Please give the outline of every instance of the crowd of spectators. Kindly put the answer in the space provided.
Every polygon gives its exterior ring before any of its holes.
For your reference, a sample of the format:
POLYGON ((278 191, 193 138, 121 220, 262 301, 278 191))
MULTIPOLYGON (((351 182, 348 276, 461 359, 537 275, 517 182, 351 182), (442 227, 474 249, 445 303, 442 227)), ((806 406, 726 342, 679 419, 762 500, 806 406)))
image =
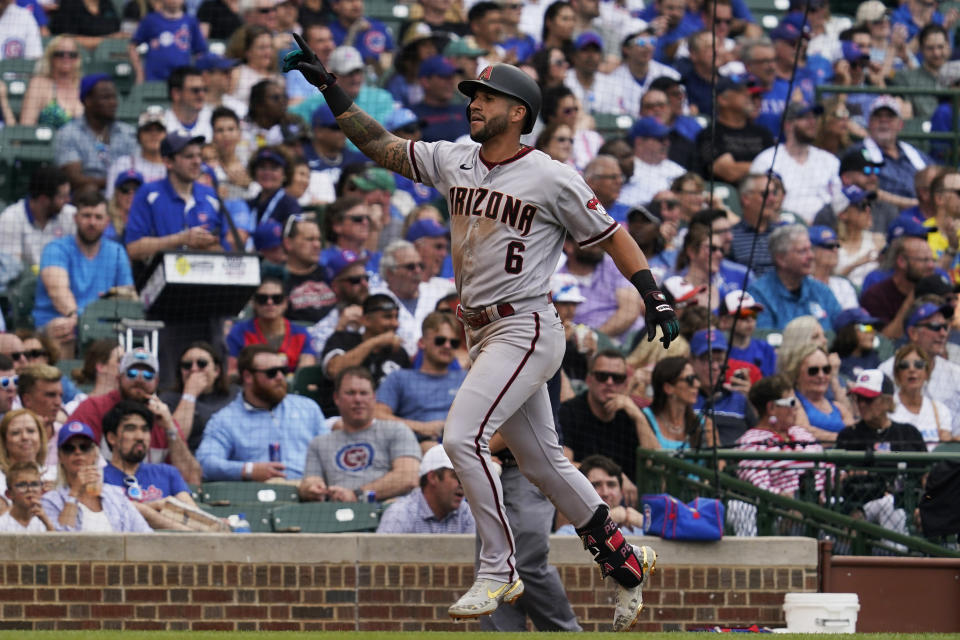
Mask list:
MULTIPOLYGON (((366 14, 363 0, 162 0, 146 3, 0 0, 0 60, 37 60, 17 111, 0 81, 1 124, 48 127, 55 162, 36 169, 0 215, 0 288, 35 287, 28 327, 0 314, 0 504, 0 530, 142 531, 174 527, 155 502, 170 495, 190 504, 187 484, 208 481, 276 481, 296 484, 302 501, 392 501, 379 526, 385 532, 472 532, 472 519, 442 442, 444 420, 470 361, 468 337, 458 319, 446 195, 373 165, 345 138, 323 96, 297 74, 279 74, 279 59, 294 46, 290 31, 300 33, 350 97, 395 135, 413 141, 469 141, 464 98, 455 87, 494 62, 517 64, 541 85, 543 107, 524 143, 581 172, 601 208, 632 233, 681 318, 683 337, 666 350, 643 343, 642 301, 608 256, 567 240, 550 292, 567 336, 556 421, 565 448, 629 533, 640 533, 636 447, 674 450, 718 445, 749 450, 928 450, 960 438, 960 314, 960 175, 948 144, 905 141, 906 126, 928 120, 934 132, 952 129, 952 106, 933 95, 896 96, 897 88, 948 89, 960 84, 960 60, 952 60, 956 11, 939 12, 935 2, 906 1, 893 11, 877 0, 856 4, 850 16, 833 15, 824 0, 794 1, 775 28, 763 29, 742 0, 420 1, 403 22, 387 24, 366 14), (124 352, 113 340, 79 344, 78 323, 86 307, 102 297, 133 299, 156 254, 183 250, 258 254, 264 273, 245 311, 183 341, 124 352), (134 97, 111 74, 85 69, 97 51, 124 48, 136 83, 163 87, 167 99, 143 103, 130 123, 120 117, 134 97), (84 359, 75 376, 60 372, 57 359, 84 359), (830 84, 855 90, 818 95, 816 87, 830 84), (308 380, 304 395, 289 392, 298 377, 308 380)), ((764 489, 794 496, 805 464, 743 464, 739 476, 764 489)), ((533 510, 535 487, 516 478, 514 496, 533 510)), ((504 479, 519 473, 509 451, 502 455, 504 479)))

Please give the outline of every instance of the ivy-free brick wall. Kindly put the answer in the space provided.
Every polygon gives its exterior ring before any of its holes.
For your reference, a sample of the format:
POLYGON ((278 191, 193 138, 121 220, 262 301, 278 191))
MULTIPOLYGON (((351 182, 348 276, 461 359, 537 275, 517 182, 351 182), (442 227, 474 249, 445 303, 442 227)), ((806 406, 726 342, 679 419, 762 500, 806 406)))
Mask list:
MULTIPOLYGON (((479 624, 450 622, 445 609, 472 584, 474 544, 471 536, 308 535, 304 534, 199 535, 172 534, 138 535, 51 534, 36 536, 0 535, 0 629, 335 630, 479 630, 479 624)), ((647 540, 660 554, 658 569, 646 590, 640 629, 656 631, 717 625, 738 626, 753 624, 783 626, 782 599, 786 592, 818 590, 816 540, 797 538, 733 539, 717 543, 689 544, 647 540)), ((551 555, 584 630, 609 630, 615 592, 603 580, 576 538, 553 537, 551 555)))

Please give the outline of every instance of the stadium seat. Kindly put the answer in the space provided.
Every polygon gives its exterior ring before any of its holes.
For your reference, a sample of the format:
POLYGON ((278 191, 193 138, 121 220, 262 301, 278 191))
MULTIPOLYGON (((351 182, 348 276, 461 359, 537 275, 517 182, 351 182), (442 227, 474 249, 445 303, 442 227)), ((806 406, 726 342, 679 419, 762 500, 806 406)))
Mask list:
POLYGON ((596 131, 602 135, 605 139, 609 139, 622 136, 629 130, 633 123, 633 119, 629 115, 602 113, 593 113, 596 131))
POLYGON ((131 91, 129 98, 144 104, 162 104, 166 105, 169 101, 167 86, 165 82, 152 81, 135 85, 131 91))
POLYGON ((200 499, 205 505, 218 506, 226 506, 240 503, 255 504, 293 503, 299 500, 296 486, 278 483, 238 482, 225 481, 204 483, 199 490, 200 499))
MULTIPOLYGON (((725 206, 738 216, 742 216, 742 209, 739 196, 739 192, 735 186, 724 182, 713 182, 714 194, 720 198, 725 206)), ((709 190, 710 183, 707 183, 707 189, 709 190)))
POLYGON ((83 367, 84 363, 84 359, 66 359, 64 360, 59 360, 56 364, 57 368, 66 376, 70 377, 74 369, 78 369, 83 367))
POLYGON ((11 203, 22 198, 28 187, 30 176, 35 168, 41 164, 55 162, 53 144, 54 130, 47 126, 27 126, 19 125, 3 127, 0 131, 0 147, 4 152, 0 157, 0 199, 11 203))
POLYGON ((319 404, 321 400, 321 395, 319 391, 319 385, 325 381, 326 377, 320 365, 301 367, 296 371, 292 387, 292 392, 312 399, 319 404))
POLYGON ((38 276, 27 268, 21 274, 19 278, 8 286, 8 292, 12 308, 12 318, 8 318, 15 329, 30 329, 34 327, 32 313, 38 276))
POLYGON ((87 306, 81 315, 78 325, 79 344, 83 347, 96 339, 117 339, 120 332, 119 321, 123 319, 143 319, 145 315, 143 302, 108 298, 98 300, 87 306))
POLYGON ((278 506, 273 509, 273 529, 277 532, 327 533, 374 531, 378 524, 381 505, 377 503, 354 503, 317 502, 278 506))
POLYGON ((232 515, 243 513, 250 525, 251 533, 273 533, 273 505, 258 503, 238 503, 227 506, 220 506, 198 503, 199 508, 217 517, 226 518, 232 515))

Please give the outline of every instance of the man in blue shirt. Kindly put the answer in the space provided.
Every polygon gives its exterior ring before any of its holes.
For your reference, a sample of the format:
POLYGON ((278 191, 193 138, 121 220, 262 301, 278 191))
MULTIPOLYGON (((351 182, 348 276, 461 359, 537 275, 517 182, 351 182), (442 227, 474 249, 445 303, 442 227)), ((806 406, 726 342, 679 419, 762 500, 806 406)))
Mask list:
POLYGON ((757 315, 764 309, 745 291, 739 290, 728 293, 720 303, 718 326, 725 334, 729 334, 732 345, 730 352, 730 358, 747 362, 756 366, 765 377, 774 375, 776 371, 776 351, 767 341, 751 338, 756 328, 757 315))
POLYGON ((249 480, 263 482, 273 478, 302 478, 308 445, 313 438, 330 431, 319 407, 314 401, 303 396, 287 395, 286 357, 268 345, 258 344, 245 347, 238 357, 238 371, 241 378, 242 390, 231 403, 213 415, 207 424, 196 456, 203 468, 204 481, 249 480), (270 449, 273 444, 279 444, 279 456, 272 456, 270 449))
MULTIPOLYGON (((715 329, 697 331, 691 338, 691 363, 700 384, 694 410, 699 414, 707 412, 716 428, 716 437, 721 446, 732 446, 746 430, 756 424, 757 417, 742 391, 750 389, 747 377, 738 377, 739 370, 726 382, 720 379, 721 368, 728 348, 728 344, 724 333, 715 329), (711 400, 710 394, 711 384, 713 391, 711 400)), ((739 365, 731 361, 728 365, 733 368, 739 365)))
POLYGON ((419 71, 419 81, 424 90, 423 101, 412 106, 412 110, 425 124, 422 129, 422 140, 429 142, 441 140, 453 141, 467 134, 469 129, 463 104, 456 100, 455 80, 456 68, 443 56, 432 56, 421 63, 419 71))
POLYGON ((825 330, 832 330, 832 320, 843 310, 828 287, 812 277, 813 253, 807 229, 798 223, 779 227, 770 235, 769 250, 775 267, 750 284, 747 290, 765 309, 757 317, 757 328, 766 329, 772 328, 783 329, 789 321, 799 316, 813 315, 825 330))
POLYGON ((104 435, 112 453, 111 459, 104 469, 104 482, 124 489, 127 496, 148 523, 155 529, 189 530, 186 526, 160 513, 161 499, 170 496, 191 506, 196 506, 187 484, 176 467, 166 464, 144 463, 148 451, 154 419, 150 410, 142 403, 131 400, 121 400, 104 415, 102 426, 104 435))
POLYGON ((128 48, 138 83, 145 81, 165 81, 174 69, 191 64, 192 56, 206 52, 208 47, 196 17, 185 12, 181 0, 160 0, 156 10, 149 13, 140 20, 137 30, 132 37, 128 48), (141 63, 138 47, 143 44, 148 45, 145 68, 141 63))
POLYGON ((213 189, 198 182, 202 165, 201 148, 205 140, 201 137, 189 137, 175 133, 167 135, 161 145, 161 151, 167 170, 167 178, 146 184, 138 190, 130 209, 124 240, 131 260, 146 260, 155 253, 184 248, 207 251, 219 251, 226 244, 229 228, 222 221, 219 199, 213 189))
POLYGON ((105 293, 134 296, 133 281, 129 261, 123 247, 114 241, 104 239, 103 234, 110 222, 105 201, 100 192, 91 187, 86 187, 73 198, 78 209, 74 216, 77 234, 63 237, 48 244, 43 251, 33 313, 35 326, 46 331, 50 336, 64 344, 72 344, 79 315, 86 306, 105 293))
POLYGON ((378 20, 364 16, 364 0, 333 0, 329 5, 336 19, 330 20, 329 25, 336 46, 351 45, 357 49, 366 63, 376 63, 380 70, 385 70, 390 64, 380 60, 382 54, 390 54, 395 46, 389 31, 385 25, 378 20))
POLYGON ((422 326, 422 336, 419 341, 422 357, 420 365, 417 369, 397 369, 383 379, 377 392, 376 418, 401 421, 412 429, 421 443, 429 441, 435 442, 440 439, 448 411, 457 392, 466 375, 462 367, 450 368, 456 359, 455 351, 460 345, 459 331, 451 314, 432 312, 424 320, 422 326))

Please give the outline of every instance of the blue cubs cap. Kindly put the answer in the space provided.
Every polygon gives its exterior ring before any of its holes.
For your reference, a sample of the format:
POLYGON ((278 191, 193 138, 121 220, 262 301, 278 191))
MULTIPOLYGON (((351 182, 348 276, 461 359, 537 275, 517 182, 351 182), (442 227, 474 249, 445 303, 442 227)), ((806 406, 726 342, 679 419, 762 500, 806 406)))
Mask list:
POLYGON ((638 119, 632 126, 628 133, 628 138, 631 142, 637 138, 651 138, 662 139, 667 137, 671 129, 652 116, 649 116, 638 119))
POLYGON ((197 144, 201 145, 205 144, 205 138, 202 136, 191 136, 180 133, 169 133, 164 137, 160 147, 161 156, 166 157, 171 157, 181 152, 188 146, 192 144, 197 144))
POLYGON ((850 63, 869 59, 869 53, 862 50, 858 45, 851 41, 842 41, 841 44, 843 58, 850 63))
POLYGON ((782 21, 777 27, 770 32, 769 36, 772 41, 780 40, 792 42, 796 42, 800 39, 808 36, 808 28, 801 28, 789 21, 782 21))
POLYGON ((869 314, 870 313, 861 307, 857 307, 844 310, 835 317, 833 321, 833 326, 835 330, 854 324, 868 324, 873 325, 882 323, 882 320, 869 314))
POLYGON ((892 221, 887 230, 887 242, 888 244, 897 238, 902 237, 911 237, 920 238, 926 240, 928 235, 938 230, 937 226, 926 226, 919 220, 908 214, 902 214, 892 221))
POLYGON ((144 179, 141 173, 132 169, 128 169, 128 170, 121 172, 114 181, 114 189, 118 188, 128 182, 136 182, 138 186, 144 184, 144 179))
POLYGON ((928 302, 921 305, 909 316, 905 323, 905 328, 911 328, 927 320, 935 314, 940 313, 947 319, 953 318, 954 310, 952 306, 948 304, 939 305, 932 302, 928 302))
POLYGON ((834 230, 827 226, 817 225, 809 228, 808 232, 811 244, 816 247, 834 249, 839 247, 837 236, 834 230))
POLYGON ((449 230, 444 226, 431 219, 423 219, 412 224, 405 235, 405 241, 414 242, 425 237, 430 238, 441 237, 445 237, 449 235, 449 230))
POLYGON ((102 81, 113 81, 112 76, 106 73, 93 73, 85 76, 81 79, 79 93, 79 97, 82 103, 97 84, 102 81))
POLYGON ((74 437, 84 437, 89 439, 95 443, 99 444, 99 440, 91 427, 84 423, 77 421, 71 421, 61 427, 57 437, 58 443, 58 448, 62 447, 68 440, 74 437))
POLYGON ((450 77, 454 75, 459 69, 446 58, 439 55, 435 55, 424 60, 420 65, 418 75, 421 78, 433 76, 450 77))
POLYGON ((725 351, 728 347, 727 341, 723 332, 716 329, 705 329, 695 332, 691 338, 690 343, 691 354, 696 357, 700 357, 707 353, 708 349, 725 351))
POLYGON ((409 109, 404 107, 396 109, 388 115, 384 122, 384 128, 388 131, 392 132, 409 125, 416 124, 422 128, 425 124, 409 109))
POLYGON ((324 104, 317 107, 313 112, 311 118, 311 125, 314 127, 331 127, 338 124, 337 123, 336 119, 329 106, 324 104))
POLYGON ((287 167, 287 161, 285 157, 279 153, 269 148, 264 148, 256 153, 252 166, 255 169, 260 164, 264 162, 273 162, 283 167, 287 167))
POLYGON ((282 244, 283 227, 279 222, 274 219, 270 218, 257 226, 252 235, 254 246, 259 251, 265 251, 276 247, 282 244))
POLYGON ((325 279, 328 284, 334 281, 346 268, 355 263, 360 262, 365 264, 370 255, 365 251, 359 254, 350 250, 341 250, 330 255, 324 268, 325 279))
POLYGON ((594 46, 602 50, 603 46, 602 38, 596 33, 591 31, 586 31, 577 36, 577 37, 574 41, 574 48, 577 52, 589 46, 594 46))
POLYGON ((201 71, 219 70, 226 71, 231 69, 239 64, 238 60, 230 58, 226 58, 216 54, 208 52, 197 57, 194 64, 195 68, 201 71))

